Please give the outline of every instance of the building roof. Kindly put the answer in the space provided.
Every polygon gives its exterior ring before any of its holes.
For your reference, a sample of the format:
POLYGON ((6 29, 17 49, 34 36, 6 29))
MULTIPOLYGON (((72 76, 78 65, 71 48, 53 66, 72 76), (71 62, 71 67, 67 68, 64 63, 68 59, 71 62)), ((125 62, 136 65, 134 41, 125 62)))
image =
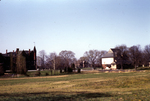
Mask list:
POLYGON ((101 58, 109 58, 114 56, 113 53, 107 53, 101 58))
POLYGON ((16 52, 10 52, 6 54, 1 54, 5 57, 8 57, 12 54, 14 57, 16 54, 16 52))
POLYGON ((28 49, 30 50, 23 50, 20 51, 18 47, 14 53, 14 51, 12 52, 8 52, 7 54, 7 49, 5 54, 1 54, 5 57, 9 57, 11 53, 14 57, 15 56, 17 55, 16 51, 24 52, 22 51, 24 51, 25 54, 28 54, 32 52, 36 52, 36 48, 35 45, 33 50, 28 49))
POLYGON ((112 49, 112 48, 101 58, 109 58, 114 57, 114 53, 120 51, 119 49, 112 49))
POLYGON ((119 49, 111 49, 113 48, 109 49, 114 52, 117 52, 121 50, 119 49))

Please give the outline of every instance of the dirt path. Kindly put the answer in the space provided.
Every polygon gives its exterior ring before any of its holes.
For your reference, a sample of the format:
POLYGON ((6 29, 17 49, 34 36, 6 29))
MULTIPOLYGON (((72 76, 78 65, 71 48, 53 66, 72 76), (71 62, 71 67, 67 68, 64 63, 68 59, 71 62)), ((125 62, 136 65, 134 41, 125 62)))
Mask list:
POLYGON ((8 78, 0 78, 0 80, 10 80, 23 79, 31 79, 35 78, 33 79, 44 78, 53 78, 66 77, 70 75, 61 75, 59 76, 46 76, 34 77, 30 77, 18 78, 10 78, 12 77, 8 78))

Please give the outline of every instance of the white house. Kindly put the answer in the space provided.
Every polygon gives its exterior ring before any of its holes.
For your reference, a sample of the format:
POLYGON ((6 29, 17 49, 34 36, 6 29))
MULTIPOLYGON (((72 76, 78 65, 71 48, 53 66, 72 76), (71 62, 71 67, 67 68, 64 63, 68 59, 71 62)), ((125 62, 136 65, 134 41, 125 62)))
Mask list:
POLYGON ((121 61, 121 57, 120 59, 121 54, 119 53, 121 53, 119 49, 110 49, 102 58, 102 65, 104 69, 110 69, 114 70, 117 69, 117 65, 122 63, 120 63, 121 61))

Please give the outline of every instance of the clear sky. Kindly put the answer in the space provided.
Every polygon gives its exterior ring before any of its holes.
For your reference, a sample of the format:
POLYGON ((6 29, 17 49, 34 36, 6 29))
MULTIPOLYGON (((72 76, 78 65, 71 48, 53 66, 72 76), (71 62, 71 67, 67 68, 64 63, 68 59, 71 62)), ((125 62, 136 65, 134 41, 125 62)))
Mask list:
POLYGON ((114 48, 117 45, 126 44, 128 47, 139 44, 143 47, 146 45, 150 44, 150 0, 1 0, 0 3, 0 52, 4 54, 7 48, 8 52, 15 50, 18 48, 21 50, 33 49, 34 45, 34 41, 38 52, 41 50, 45 50, 47 54, 54 52, 58 54, 63 50, 70 50, 75 53, 77 58, 83 56, 84 52, 92 49, 103 50, 107 50, 107 52, 110 48, 114 48))

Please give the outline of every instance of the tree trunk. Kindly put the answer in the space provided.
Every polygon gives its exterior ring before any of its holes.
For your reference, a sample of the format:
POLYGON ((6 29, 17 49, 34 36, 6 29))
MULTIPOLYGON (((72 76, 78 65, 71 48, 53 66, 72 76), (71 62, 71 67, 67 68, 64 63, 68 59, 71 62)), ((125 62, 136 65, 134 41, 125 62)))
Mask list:
POLYGON ((123 71, 123 63, 121 61, 121 68, 123 71))
POLYGON ((135 70, 137 70, 137 66, 135 64, 135 70))

